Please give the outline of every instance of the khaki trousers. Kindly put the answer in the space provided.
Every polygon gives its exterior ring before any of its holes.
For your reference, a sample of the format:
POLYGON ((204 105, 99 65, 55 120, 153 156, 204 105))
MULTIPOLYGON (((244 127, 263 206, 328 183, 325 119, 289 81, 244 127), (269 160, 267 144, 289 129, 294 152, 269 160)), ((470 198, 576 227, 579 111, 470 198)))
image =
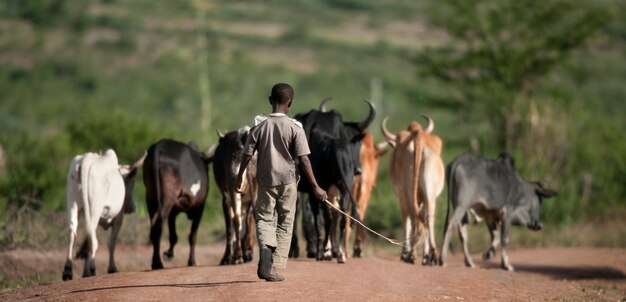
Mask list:
POLYGON ((292 235, 297 197, 297 183, 271 187, 259 187, 258 198, 256 202, 255 209, 256 228, 257 240, 260 246, 264 245, 276 248, 272 256, 273 263, 273 267, 280 268, 286 268, 287 261, 292 235))

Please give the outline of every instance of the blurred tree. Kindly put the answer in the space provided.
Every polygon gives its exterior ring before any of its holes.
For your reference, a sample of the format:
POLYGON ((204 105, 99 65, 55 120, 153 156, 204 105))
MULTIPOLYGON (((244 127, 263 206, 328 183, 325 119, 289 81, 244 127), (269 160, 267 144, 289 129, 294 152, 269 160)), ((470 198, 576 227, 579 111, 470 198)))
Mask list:
POLYGON ((503 0, 446 0, 437 2, 430 15, 432 23, 446 30, 450 37, 444 47, 427 49, 418 57, 417 64, 420 72, 428 76, 433 76, 459 92, 455 100, 468 118, 489 122, 499 148, 511 148, 515 138, 514 108, 518 106, 514 103, 529 99, 540 83, 543 77, 565 60, 568 54, 581 45, 600 27, 609 19, 609 10, 601 3, 567 0, 529 1, 503 0))

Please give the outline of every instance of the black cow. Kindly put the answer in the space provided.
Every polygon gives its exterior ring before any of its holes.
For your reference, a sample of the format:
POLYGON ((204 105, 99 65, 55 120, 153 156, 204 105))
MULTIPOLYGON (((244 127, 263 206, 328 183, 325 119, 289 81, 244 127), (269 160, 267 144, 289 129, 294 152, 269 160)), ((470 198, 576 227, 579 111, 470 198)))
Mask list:
POLYGON ((444 239, 439 264, 445 265, 445 258, 451 237, 451 230, 457 226, 464 253, 466 266, 475 267, 468 252, 466 226, 470 212, 485 219, 492 238, 492 244, 485 254, 485 259, 493 256, 498 240, 501 242, 502 268, 513 271, 506 250, 510 225, 524 225, 533 230, 539 230, 543 227, 540 218, 540 212, 543 199, 552 197, 556 195, 555 191, 544 188, 541 183, 525 181, 516 171, 513 158, 507 152, 502 152, 496 160, 485 159, 469 154, 462 154, 446 166, 446 174, 448 185, 448 197, 449 203, 444 232, 444 239), (450 206, 454 208, 453 214, 448 222, 450 206), (499 225, 501 229, 499 240, 495 234, 499 225))
POLYGON ((250 129, 246 127, 223 135, 218 133, 220 138, 213 157, 213 169, 215 180, 222 194, 222 202, 226 231, 226 247, 220 265, 237 264, 251 261, 253 246, 252 230, 254 221, 253 207, 256 202, 258 189, 256 178, 256 156, 253 157, 247 167, 242 187, 243 194, 237 192, 233 185, 236 179, 241 163, 244 145, 250 129))
MULTIPOLYGON (((308 113, 296 115, 296 119, 302 123, 311 151, 309 156, 314 173, 321 187, 326 191, 334 184, 339 190, 341 197, 339 207, 346 212, 351 202, 351 190, 354 177, 360 170, 359 158, 361 141, 364 136, 364 132, 375 117, 375 106, 367 100, 370 110, 367 118, 360 123, 350 122, 343 122, 341 114, 335 110, 328 111, 322 110, 326 99, 322 104, 320 110, 312 110, 308 113)), ((312 243, 317 260, 330 260, 332 256, 329 241, 336 250, 338 263, 344 263, 346 259, 345 245, 347 241, 346 234, 346 217, 331 211, 324 202, 316 199, 306 178, 302 177, 299 186, 299 191, 309 193, 309 200, 313 214, 314 229, 314 239, 307 238, 308 242, 312 243), (335 242, 335 230, 339 219, 340 236, 338 245, 335 242), (322 221, 324 222, 325 236, 323 239, 320 232, 322 221), (323 218, 319 215, 323 213, 323 218)), ((297 233, 294 228, 294 235, 292 241, 292 249, 297 248, 297 233)), ((311 245, 306 249, 311 252, 311 245)))
POLYGON ((169 139, 164 139, 150 146, 143 168, 143 178, 146 189, 146 200, 151 224, 150 237, 153 247, 152 269, 162 269, 163 265, 160 255, 160 240, 162 232, 162 221, 168 218, 170 248, 163 253, 167 260, 174 257, 173 249, 178 239, 176 232, 176 216, 181 212, 185 212, 192 223, 189 239, 190 249, 188 265, 195 266, 195 247, 197 230, 203 213, 205 201, 208 191, 208 178, 207 169, 210 159, 200 152, 194 143, 186 144, 169 139))

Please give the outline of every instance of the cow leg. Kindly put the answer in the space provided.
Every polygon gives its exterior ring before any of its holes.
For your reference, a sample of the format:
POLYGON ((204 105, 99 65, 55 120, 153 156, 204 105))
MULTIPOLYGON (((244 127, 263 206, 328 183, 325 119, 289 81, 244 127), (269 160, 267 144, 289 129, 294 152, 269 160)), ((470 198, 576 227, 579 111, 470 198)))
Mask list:
POLYGON ((169 260, 173 259, 174 255, 174 248, 178 241, 178 238, 176 230, 176 218, 179 213, 179 211, 175 209, 172 209, 168 218, 168 224, 169 240, 170 246, 168 250, 163 253, 164 259, 169 261, 169 260))
POLYGON ((243 258, 244 262, 248 262, 252 261, 253 257, 253 245, 252 232, 254 221, 253 214, 252 216, 253 205, 254 204, 250 203, 245 212, 245 218, 244 220, 245 224, 244 228, 245 232, 244 237, 243 244, 242 248, 244 253, 243 258))
POLYGON ((435 265, 437 260, 437 252, 435 238, 435 220, 436 200, 436 196, 430 196, 425 204, 424 215, 425 213, 426 235, 426 239, 424 245, 424 252, 422 262, 423 265, 435 265))
POLYGON ((323 215, 324 231, 325 231, 324 238, 323 242, 322 242, 324 249, 322 257, 322 260, 332 260, 332 240, 331 236, 335 237, 332 232, 333 220, 332 213, 330 213, 330 209, 324 204, 322 210, 323 215))
POLYGON ((413 239, 414 237, 412 233, 414 222, 412 218, 408 215, 404 214, 404 221, 405 241, 403 246, 403 250, 401 256, 401 260, 405 262, 413 264, 414 262, 414 257, 412 257, 412 253, 413 239))
POLYGON ((96 270, 94 258, 98 247, 98 243, 97 239, 96 232, 98 225, 101 212, 96 210, 97 209, 92 208, 90 212, 91 218, 86 220, 88 241, 89 239, 91 243, 91 249, 85 259, 85 264, 83 273, 83 277, 88 277, 96 275, 96 270))
POLYGON ((321 205, 319 201, 312 196, 309 196, 309 201, 311 208, 311 212, 313 219, 314 230, 311 243, 315 246, 316 251, 315 256, 317 261, 323 260, 323 251, 325 247, 324 245, 325 243, 322 237, 321 230, 321 225, 323 222, 322 214, 320 210, 321 205))
MULTIPOLYGON (((308 202, 304 201, 302 208, 302 228, 303 232, 306 242, 306 246, 307 258, 316 258, 317 254, 317 242, 319 239, 319 232, 318 224, 316 224, 315 215, 312 209, 313 205, 310 201, 308 202)), ((301 194, 302 197, 306 196, 301 194)), ((310 195, 308 198, 310 199, 310 195)))
MULTIPOLYGON (((337 263, 345 263, 346 261, 347 247, 349 235, 350 228, 348 224, 348 216, 341 214, 337 216, 340 220, 339 225, 340 236, 339 241, 338 248, 337 263)), ((341 206, 343 211, 347 213, 348 212, 348 208, 350 204, 350 197, 349 192, 344 192, 344 194, 341 194, 341 206)), ((358 214, 357 217, 358 220, 358 214)))
POLYGON ((152 269, 163 269, 163 264, 161 260, 160 253, 160 240, 162 232, 162 220, 161 216, 159 212, 155 212, 151 217, 152 223, 150 231, 150 239, 153 245, 152 269))
POLYGON ((514 267, 510 264, 508 254, 506 248, 508 244, 508 235, 510 227, 510 222, 503 220, 501 223, 501 254, 502 260, 501 264, 502 268, 503 268, 509 271, 514 271, 514 267))
POLYGON ((222 199, 222 205, 225 225, 226 235, 226 242, 224 254, 220 262, 220 265, 226 265, 230 264, 232 259, 231 252, 230 244, 232 237, 233 230, 232 229, 232 224, 229 207, 229 204, 225 195, 224 195, 222 199))
POLYGON ((73 279, 72 254, 73 245, 76 237, 78 220, 78 206, 75 202, 71 202, 71 206, 70 206, 68 211, 69 229, 69 238, 68 251, 64 267, 63 275, 63 281, 69 280, 73 279))
POLYGON ((330 250, 331 256, 331 258, 336 258, 338 254, 338 245, 337 230, 339 219, 339 214, 336 212, 331 212, 330 215, 330 219, 329 238, 329 242, 326 246, 326 250, 330 250))
POLYGON ((465 260, 465 264, 467 267, 474 268, 475 266, 471 258, 471 256, 468 249, 468 245, 467 243, 468 239, 467 228, 465 223, 461 222, 458 227, 459 237, 461 241, 463 249, 465 260))
POLYGON ((123 221, 124 216, 121 211, 115 218, 113 222, 113 227, 110 235, 108 244, 109 254, 109 262, 108 273, 114 273, 119 272, 115 264, 114 256, 115 252, 116 243, 123 221))
MULTIPOLYGON (((366 234, 364 228, 356 223, 355 228, 355 240, 353 248, 353 257, 357 257, 360 258, 362 254, 362 245, 365 239, 366 234)), ((364 221, 367 208, 367 200, 359 200, 357 203, 357 208, 356 215, 358 220, 362 222, 364 221)))
POLYGON ((484 260, 488 260, 494 257, 496 252, 496 249, 500 243, 500 236, 499 232, 497 228, 497 222, 495 219, 491 218, 487 218, 486 221, 486 225, 488 229, 491 239, 491 244, 489 248, 484 252, 483 257, 484 260))
POLYGON ((411 252, 410 255, 412 263, 415 263, 417 252, 417 245, 423 236, 424 222, 422 217, 418 214, 411 217, 412 225, 412 231, 410 235, 411 249, 410 247, 411 252))
POLYGON ((194 266, 196 265, 195 256, 195 248, 197 236, 197 232, 202 215, 203 211, 201 210, 204 208, 204 204, 198 209, 198 214, 195 214, 192 219, 192 224, 190 233, 188 238, 190 246, 190 249, 188 262, 188 266, 194 266))
POLYGON ((298 242, 299 238, 298 233, 298 222, 300 214, 302 211, 301 206, 302 208, 302 200, 301 195, 302 194, 298 193, 298 197, 296 203, 296 211, 294 217, 294 221, 293 226, 292 235, 288 257, 291 258, 299 258, 299 246, 298 242))
POLYGON ((426 239, 423 244, 423 251, 421 264, 423 265, 427 265, 429 264, 430 254, 430 244, 429 239, 430 233, 427 227, 424 231, 424 235, 426 239))
POLYGON ((242 222, 242 211, 241 206, 242 208, 241 193, 234 193, 234 205, 235 205, 233 221, 234 222, 235 238, 234 244, 235 254, 234 260, 235 264, 243 264, 243 255, 241 242, 242 222))
POLYGON ((451 218, 448 222, 448 224, 444 231, 444 237, 439 260, 439 265, 445 266, 445 258, 447 254, 451 239, 452 234, 454 229, 460 222, 464 214, 465 209, 460 208, 455 209, 451 218))

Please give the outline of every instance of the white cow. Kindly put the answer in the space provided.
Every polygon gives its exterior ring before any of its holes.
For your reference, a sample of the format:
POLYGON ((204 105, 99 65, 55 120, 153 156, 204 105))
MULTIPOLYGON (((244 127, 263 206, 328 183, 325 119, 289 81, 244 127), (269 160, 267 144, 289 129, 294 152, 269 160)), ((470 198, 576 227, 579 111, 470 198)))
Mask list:
POLYGON ((70 165, 67 175, 67 208, 69 227, 69 246, 63 274, 63 280, 72 280, 72 249, 77 232, 79 211, 83 209, 86 229, 86 238, 77 254, 77 258, 85 258, 83 277, 95 276, 95 264, 94 259, 98 244, 96 236, 96 230, 98 225, 102 226, 105 230, 113 226, 108 245, 109 251, 109 264, 108 273, 118 272, 114 262, 114 252, 116 240, 123 221, 122 209, 125 213, 132 213, 135 207, 132 195, 137 168, 142 165, 145 155, 131 165, 119 166, 116 152, 109 148, 103 155, 92 153, 75 156, 70 165))

